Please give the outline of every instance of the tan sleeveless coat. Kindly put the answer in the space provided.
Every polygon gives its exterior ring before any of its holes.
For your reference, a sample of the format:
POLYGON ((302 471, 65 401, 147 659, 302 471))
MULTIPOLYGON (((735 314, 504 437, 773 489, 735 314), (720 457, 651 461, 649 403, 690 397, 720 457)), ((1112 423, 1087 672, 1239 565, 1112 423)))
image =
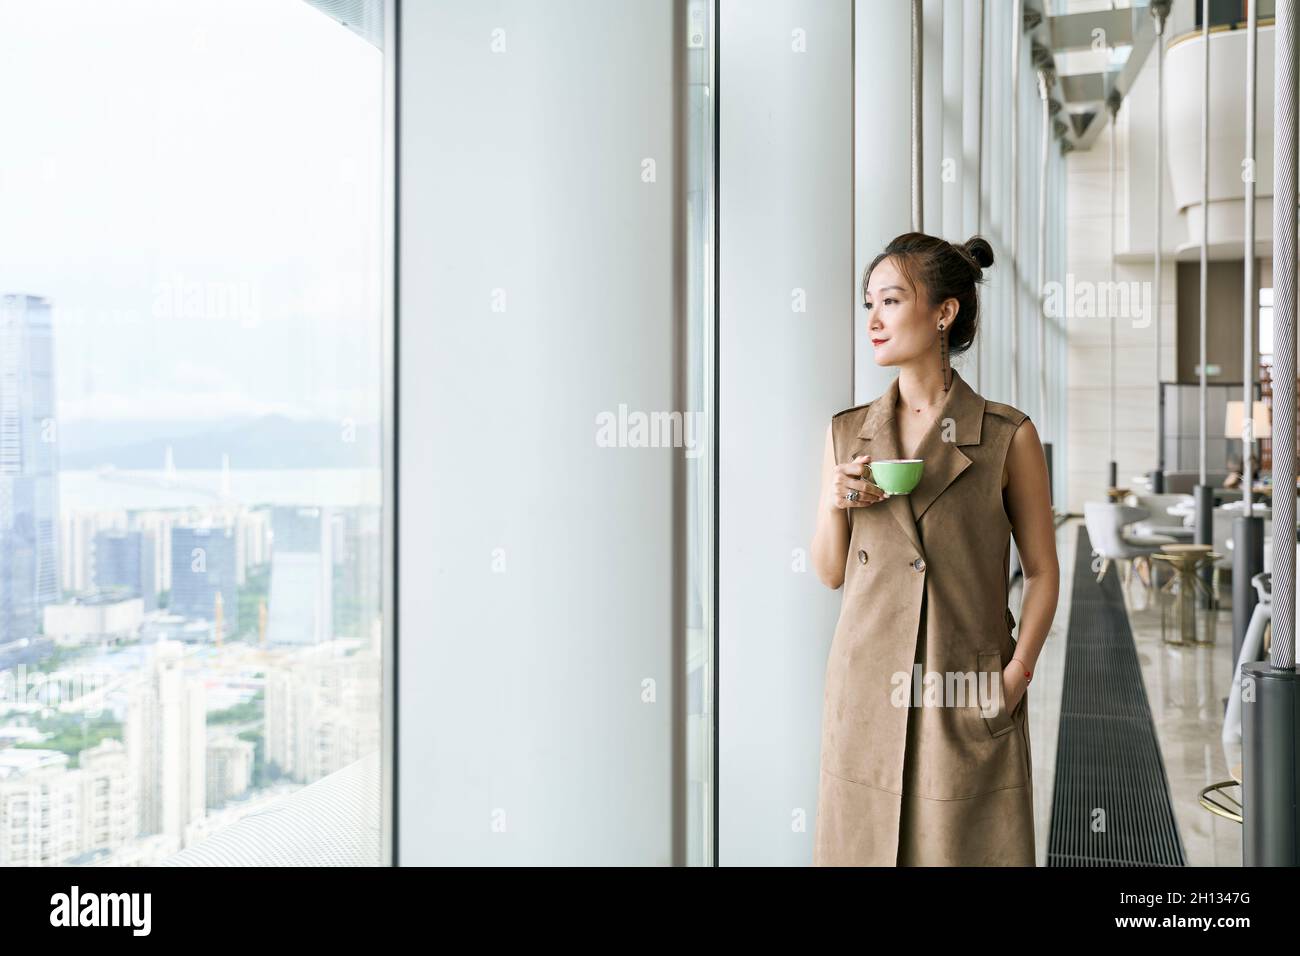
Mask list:
MULTIPOLYGON (((1012 435, 1027 415, 1019 409, 978 396, 954 368, 949 395, 915 456, 924 459, 923 477, 912 493, 848 511, 851 528, 840 613, 826 669, 814 865, 1035 865, 1027 690, 1013 713, 1008 714, 1001 693, 1001 671, 1014 653, 1013 617, 1006 601, 1011 525, 1005 510, 1000 478, 1012 435)), ((833 415, 832 436, 837 464, 867 453, 878 459, 901 458, 895 419, 898 378, 878 400, 833 415)))

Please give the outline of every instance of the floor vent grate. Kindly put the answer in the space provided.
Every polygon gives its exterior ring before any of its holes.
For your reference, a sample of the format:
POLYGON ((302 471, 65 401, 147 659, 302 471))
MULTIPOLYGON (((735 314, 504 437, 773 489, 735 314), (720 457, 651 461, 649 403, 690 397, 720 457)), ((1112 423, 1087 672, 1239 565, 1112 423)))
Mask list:
POLYGON ((1047 866, 1186 866, 1184 847, 1177 826, 1162 758, 1118 578, 1118 569, 1113 564, 1100 586, 1096 583, 1091 546, 1085 527, 1079 525, 1073 587, 1064 669, 1062 703, 1047 857, 1047 866))

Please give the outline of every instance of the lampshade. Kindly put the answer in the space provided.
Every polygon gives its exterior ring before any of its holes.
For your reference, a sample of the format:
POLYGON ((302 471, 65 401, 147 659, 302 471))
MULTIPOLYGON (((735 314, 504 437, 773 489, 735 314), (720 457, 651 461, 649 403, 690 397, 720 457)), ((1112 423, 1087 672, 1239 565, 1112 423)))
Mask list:
MULTIPOLYGON (((1227 401, 1226 406, 1226 417, 1224 434, 1225 438, 1241 439, 1243 409, 1244 401, 1227 401)), ((1253 421, 1253 436, 1255 440, 1271 438, 1271 424, 1269 410, 1263 401, 1254 401, 1252 417, 1253 421)))

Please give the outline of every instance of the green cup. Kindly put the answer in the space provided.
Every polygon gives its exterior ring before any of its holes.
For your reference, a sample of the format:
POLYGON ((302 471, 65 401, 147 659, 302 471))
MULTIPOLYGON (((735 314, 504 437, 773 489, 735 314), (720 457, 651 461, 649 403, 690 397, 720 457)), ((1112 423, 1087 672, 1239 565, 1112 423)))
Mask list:
POLYGON ((923 459, 893 459, 891 460, 877 460, 869 463, 872 482, 891 495, 906 495, 914 489, 921 479, 923 467, 923 459))

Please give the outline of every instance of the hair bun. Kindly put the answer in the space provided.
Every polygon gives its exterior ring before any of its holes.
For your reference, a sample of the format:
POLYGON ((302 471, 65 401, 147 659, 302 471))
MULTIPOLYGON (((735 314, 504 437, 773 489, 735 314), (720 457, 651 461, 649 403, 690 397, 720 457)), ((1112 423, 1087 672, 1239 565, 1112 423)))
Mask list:
POLYGON ((963 248, 967 253, 978 265, 983 270, 993 265, 994 257, 992 246, 983 236, 975 235, 963 244, 963 248))

